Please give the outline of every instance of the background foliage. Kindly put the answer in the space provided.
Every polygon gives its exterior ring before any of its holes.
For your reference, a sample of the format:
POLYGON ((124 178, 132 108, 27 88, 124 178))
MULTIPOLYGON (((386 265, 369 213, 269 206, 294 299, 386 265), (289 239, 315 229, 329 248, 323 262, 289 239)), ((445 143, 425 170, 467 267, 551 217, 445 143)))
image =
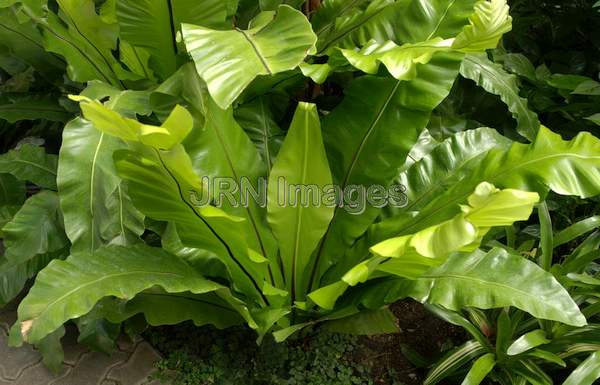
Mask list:
MULTIPOLYGON (((505 0, 323 1, 174 1, 0 0, 0 146, 0 219, 3 255, 0 259, 0 305, 11 301, 35 276, 35 282, 19 308, 19 319, 11 331, 11 344, 33 343, 44 352, 47 366, 60 367, 63 323, 75 322, 82 342, 109 353, 120 330, 135 334, 151 326, 188 322, 225 328, 246 323, 267 346, 263 352, 240 352, 239 360, 258 354, 251 362, 274 383, 360 381, 361 368, 349 360, 333 361, 355 346, 350 339, 321 334, 308 344, 332 344, 331 349, 295 347, 297 335, 305 327, 364 335, 397 331, 396 320, 386 306, 402 298, 415 298, 444 320, 464 328, 471 338, 435 364, 404 350, 418 366, 429 369, 425 384, 451 379, 470 385, 488 381, 504 384, 592 384, 600 374, 597 316, 598 196, 600 189, 598 4, 589 1, 551 2, 512 1, 510 12, 505 0), (395 181, 405 184, 408 206, 400 209, 369 207, 358 215, 326 207, 278 207, 272 182, 281 176, 297 184, 388 185, 395 181), (269 177, 269 206, 194 205, 184 191, 204 189, 199 176, 269 177), (279 377, 284 365, 298 368, 297 376, 279 377), (278 342, 292 337, 289 347, 271 345, 270 332, 278 342)), ((183 380, 210 382, 232 353, 215 352, 200 369, 167 361, 164 365, 181 370, 183 380)))

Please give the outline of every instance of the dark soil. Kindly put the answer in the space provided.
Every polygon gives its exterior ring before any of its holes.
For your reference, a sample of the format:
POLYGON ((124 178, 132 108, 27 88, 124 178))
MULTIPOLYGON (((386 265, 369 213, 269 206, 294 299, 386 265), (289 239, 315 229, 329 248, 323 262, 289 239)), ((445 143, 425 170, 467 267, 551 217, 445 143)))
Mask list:
MULTIPOLYGON (((390 307, 398 319, 400 333, 357 338, 352 352, 346 357, 352 367, 365 368, 366 372, 359 375, 369 377, 374 385, 421 385, 430 365, 443 355, 445 351, 465 341, 467 337, 462 330, 439 319, 430 313, 420 304, 411 300, 403 300, 390 307)), ((196 328, 191 325, 180 325, 154 328, 146 333, 146 337, 166 358, 185 350, 186 357, 205 362, 207 357, 206 347, 221 339, 224 346, 236 346, 231 355, 239 354, 239 340, 247 341, 246 355, 259 354, 259 348, 253 348, 255 336, 252 331, 237 328, 221 331, 203 328, 196 328)), ((287 342, 291 347, 301 345, 313 350, 315 343, 319 343, 310 333, 295 341, 287 342)), ((244 357, 235 356, 234 361, 245 360, 244 357)))
POLYGON ((399 333, 372 337, 365 337, 361 340, 366 350, 365 357, 371 360, 372 373, 376 383, 388 385, 383 379, 390 370, 395 372, 399 381, 407 385, 418 385, 422 384, 428 370, 426 366, 435 361, 447 350, 466 341, 466 335, 461 328, 449 324, 432 315, 421 304, 411 300, 405 300, 396 303, 391 308, 398 320, 398 324, 401 330, 399 333))

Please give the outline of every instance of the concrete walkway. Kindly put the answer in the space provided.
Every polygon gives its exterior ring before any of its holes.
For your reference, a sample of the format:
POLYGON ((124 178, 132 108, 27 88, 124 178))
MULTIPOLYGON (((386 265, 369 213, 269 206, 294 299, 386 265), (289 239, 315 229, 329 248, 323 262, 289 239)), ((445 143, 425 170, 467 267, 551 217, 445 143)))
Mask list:
POLYGON ((61 373, 56 377, 46 369, 41 361, 41 355, 29 345, 16 349, 8 347, 7 340, 9 327, 14 323, 16 316, 14 308, 8 307, 0 311, 0 385, 160 385, 159 381, 151 381, 147 378, 154 370, 153 365, 160 357, 149 344, 143 341, 130 342, 125 338, 118 342, 118 348, 111 357, 96 352, 92 352, 76 343, 76 337, 68 333, 63 340, 65 355, 65 362, 61 373))

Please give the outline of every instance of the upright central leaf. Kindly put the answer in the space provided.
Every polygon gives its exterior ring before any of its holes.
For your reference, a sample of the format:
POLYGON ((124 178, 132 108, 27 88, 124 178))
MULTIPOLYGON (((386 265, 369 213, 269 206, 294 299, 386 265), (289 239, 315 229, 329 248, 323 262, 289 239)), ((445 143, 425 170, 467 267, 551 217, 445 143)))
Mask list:
POLYGON ((220 107, 226 110, 257 75, 270 75, 293 69, 301 63, 307 54, 313 50, 317 39, 306 17, 300 12, 286 5, 281 5, 276 12, 263 12, 252 21, 248 30, 219 31, 188 24, 182 24, 182 33, 187 49, 195 63, 198 73, 206 82, 211 95, 220 107))
POLYGON ((322 193, 324 187, 333 183, 322 140, 318 114, 315 105, 300 102, 288 133, 270 174, 268 192, 268 219, 279 242, 287 288, 292 293, 292 300, 303 298, 306 289, 307 271, 310 267, 311 255, 326 230, 333 215, 333 207, 324 205, 322 193))

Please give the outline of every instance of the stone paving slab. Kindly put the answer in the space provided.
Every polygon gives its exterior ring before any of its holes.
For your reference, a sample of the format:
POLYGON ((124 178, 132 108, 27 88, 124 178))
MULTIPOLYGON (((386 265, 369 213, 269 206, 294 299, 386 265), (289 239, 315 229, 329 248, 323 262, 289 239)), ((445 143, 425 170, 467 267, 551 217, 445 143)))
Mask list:
POLYGON ((58 375, 54 375, 43 365, 41 355, 29 345, 18 348, 8 348, 8 328, 16 321, 15 308, 6 308, 0 311, 0 385, 162 385, 158 380, 150 381, 149 377, 154 371, 154 363, 161 358, 158 353, 146 342, 142 340, 132 342, 124 338, 117 344, 118 348, 110 357, 104 354, 91 351, 76 343, 76 337, 68 333, 63 342, 65 353, 65 361, 62 372, 58 375))

